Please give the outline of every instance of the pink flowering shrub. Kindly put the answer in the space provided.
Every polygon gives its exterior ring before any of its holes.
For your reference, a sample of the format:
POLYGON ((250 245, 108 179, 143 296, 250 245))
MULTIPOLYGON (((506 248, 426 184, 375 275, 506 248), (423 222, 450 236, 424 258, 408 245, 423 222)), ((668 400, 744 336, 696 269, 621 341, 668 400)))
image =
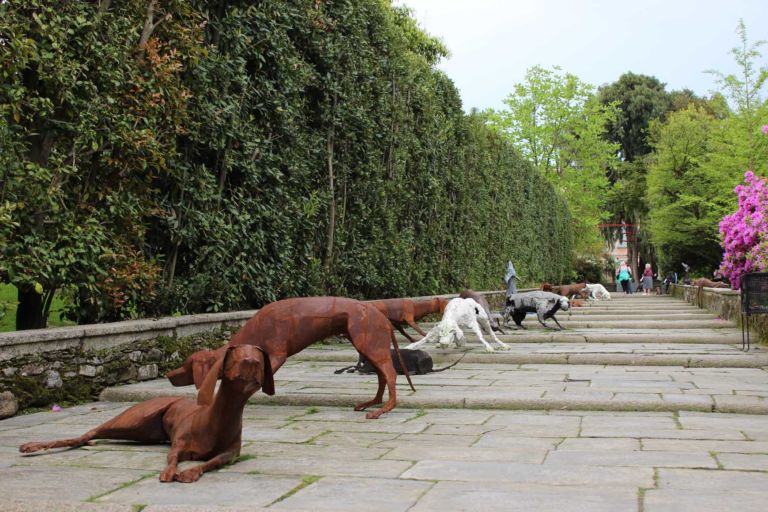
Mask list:
POLYGON ((727 216, 720 222, 721 244, 724 249, 724 257, 720 267, 720 272, 731 281, 732 288, 739 289, 741 275, 750 272, 765 271, 768 267, 768 185, 765 178, 755 176, 751 170, 744 174, 745 182, 734 189, 738 196, 738 208, 736 212, 727 216))

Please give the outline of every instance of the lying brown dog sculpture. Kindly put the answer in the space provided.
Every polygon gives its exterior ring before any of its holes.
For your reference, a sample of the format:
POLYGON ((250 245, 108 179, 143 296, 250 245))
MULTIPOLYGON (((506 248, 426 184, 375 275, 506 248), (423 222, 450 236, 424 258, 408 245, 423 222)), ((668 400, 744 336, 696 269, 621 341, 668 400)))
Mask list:
MULTIPOLYGON (((254 345, 260 348, 268 355, 272 371, 276 373, 289 356, 296 354, 314 342, 336 335, 342 335, 348 338, 356 349, 375 367, 378 377, 378 390, 374 399, 358 404, 354 409, 358 411, 382 402, 385 385, 388 391, 389 399, 383 407, 366 415, 367 419, 374 419, 393 409, 396 403, 396 374, 390 354, 390 341, 399 350, 392 325, 373 305, 352 299, 337 297, 307 297, 281 300, 264 306, 234 334, 226 346, 214 351, 203 350, 189 356, 182 366, 166 375, 174 386, 183 386, 193 384, 198 387, 221 352, 230 346, 245 344, 254 345)), ((274 386, 263 385, 264 392, 273 396, 274 386)), ((406 373, 409 384, 413 387, 410 376, 406 373)))
POLYGON ((247 345, 237 345, 223 351, 210 370, 198 393, 197 402, 182 397, 160 397, 136 404, 117 416, 77 438, 56 441, 27 443, 20 446, 20 452, 29 453, 52 448, 81 446, 94 439, 112 439, 129 440, 144 443, 162 443, 170 441, 171 445, 167 458, 167 465, 160 475, 160 480, 164 482, 177 481, 186 483, 196 481, 203 473, 219 467, 232 461, 240 455, 243 409, 249 397, 263 386, 273 387, 271 371, 268 358, 260 348, 247 345), (188 460, 204 460, 203 464, 177 473, 177 463, 188 460), (220 375, 222 381, 218 391, 214 396, 215 385, 220 375))
POLYGON ((702 277, 703 278, 698 278, 693 281, 692 285, 697 287, 696 300, 696 305, 700 307, 704 307, 703 298, 703 287, 716 288, 729 288, 728 284, 722 282, 718 282, 702 277))
POLYGON ((441 313, 449 301, 446 299, 436 298, 425 300, 421 300, 401 299, 387 299, 371 301, 367 301, 388 318, 392 325, 412 343, 416 341, 403 329, 406 324, 418 332, 423 338, 426 334, 415 321, 418 320, 429 314, 441 313))

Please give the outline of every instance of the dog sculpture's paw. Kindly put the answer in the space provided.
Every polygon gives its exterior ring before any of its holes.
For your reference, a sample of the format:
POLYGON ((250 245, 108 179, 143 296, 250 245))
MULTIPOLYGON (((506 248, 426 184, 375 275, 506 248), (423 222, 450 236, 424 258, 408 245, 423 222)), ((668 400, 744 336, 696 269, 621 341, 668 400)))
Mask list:
POLYGON ((170 482, 174 481, 175 473, 175 467, 171 468, 167 468, 161 472, 159 476, 159 480, 162 482, 170 482))
POLYGON ((30 442, 23 444, 18 448, 21 453, 32 453, 40 450, 44 448, 43 443, 33 442, 30 442))
POLYGON ((507 351, 511 349, 510 345, 502 344, 499 349, 503 351, 507 351))
POLYGON ((495 349, 493 347, 489 346, 487 346, 486 348, 485 346, 485 351, 491 353, 495 352, 495 349))
POLYGON ((188 469, 177 474, 174 479, 179 482, 185 483, 189 483, 197 481, 202 475, 202 471, 199 466, 188 469))

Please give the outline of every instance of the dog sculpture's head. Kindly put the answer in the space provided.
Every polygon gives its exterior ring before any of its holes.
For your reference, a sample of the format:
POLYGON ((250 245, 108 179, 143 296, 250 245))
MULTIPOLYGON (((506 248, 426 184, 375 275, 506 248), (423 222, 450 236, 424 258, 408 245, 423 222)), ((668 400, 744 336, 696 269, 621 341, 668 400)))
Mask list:
MULTIPOLYGON (((180 367, 167 373, 166 376, 174 386, 185 386, 194 384, 196 388, 200 389, 205 381, 208 375, 217 363, 220 356, 220 351, 203 350, 195 353, 189 356, 180 367)), ((274 385, 270 369, 262 384, 262 388, 265 393, 270 395, 274 395, 274 385)), ((227 347, 225 355, 232 349, 241 345, 227 347)), ((221 370, 216 372, 217 379, 221 377, 221 370)), ((254 350, 262 351, 256 347, 250 346, 254 350)), ((268 357, 267 358, 267 366, 269 366, 268 357)))
POLYGON ((226 382, 226 389, 229 394, 233 392, 238 396, 247 398, 260 389, 274 389, 273 377, 268 355, 260 348, 252 345, 243 344, 230 346, 223 352, 208 373, 198 393, 198 405, 210 405, 213 401, 216 381, 220 378, 222 382, 226 382))
POLYGON ((438 338, 437 343, 442 348, 448 348, 451 343, 455 342, 457 346, 460 346, 463 340, 463 333, 456 322, 451 319, 443 319, 438 325, 438 338))
POLYGON ((562 296, 558 299, 558 301, 560 305, 560 309, 564 311, 568 311, 570 309, 570 305, 568 297, 562 296))

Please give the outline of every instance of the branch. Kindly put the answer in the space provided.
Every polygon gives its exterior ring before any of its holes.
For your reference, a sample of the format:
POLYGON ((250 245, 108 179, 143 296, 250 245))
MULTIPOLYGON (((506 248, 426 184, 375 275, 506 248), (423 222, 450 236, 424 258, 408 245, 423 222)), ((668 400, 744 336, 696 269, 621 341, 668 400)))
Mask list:
POLYGON ((139 43, 139 47, 142 48, 146 45, 153 32, 161 22, 171 18, 171 13, 167 14, 159 19, 155 24, 154 22, 154 11, 156 3, 156 0, 151 0, 147 9, 147 14, 139 43))

